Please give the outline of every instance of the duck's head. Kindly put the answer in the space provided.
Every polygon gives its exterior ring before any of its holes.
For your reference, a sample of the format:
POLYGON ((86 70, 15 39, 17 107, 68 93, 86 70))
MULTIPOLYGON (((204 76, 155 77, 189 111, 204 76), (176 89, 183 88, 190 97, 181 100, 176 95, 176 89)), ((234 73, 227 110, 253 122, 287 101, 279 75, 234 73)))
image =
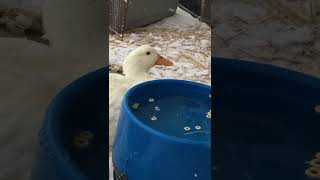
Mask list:
POLYGON ((131 78, 134 78, 138 76, 142 76, 146 74, 148 70, 156 65, 172 66, 173 62, 163 57, 157 53, 155 49, 147 45, 143 45, 132 51, 125 59, 123 65, 123 73, 127 76, 131 78))

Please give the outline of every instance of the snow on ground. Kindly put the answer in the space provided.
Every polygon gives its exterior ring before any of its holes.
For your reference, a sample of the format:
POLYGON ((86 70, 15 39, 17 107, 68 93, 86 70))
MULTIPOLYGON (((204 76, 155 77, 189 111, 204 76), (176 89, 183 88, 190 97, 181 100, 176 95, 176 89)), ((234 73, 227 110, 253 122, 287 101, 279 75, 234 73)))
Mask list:
POLYGON ((232 58, 237 58, 275 65, 306 73, 320 77, 320 35, 319 31, 320 25, 320 1, 314 0, 303 1, 277 0, 216 0, 213 7, 214 17, 213 40, 214 38, 214 55, 232 58))
POLYGON ((164 19, 154 24, 127 32, 122 39, 117 35, 113 34, 109 34, 109 64, 122 64, 124 59, 129 52, 141 45, 147 44, 153 47, 162 55, 175 63, 174 67, 167 67, 157 66, 151 69, 150 70, 150 75, 156 79, 168 78, 189 80, 207 84, 210 84, 210 79, 209 62, 211 59, 211 28, 197 19, 193 17, 182 9, 178 8, 175 15, 164 19))

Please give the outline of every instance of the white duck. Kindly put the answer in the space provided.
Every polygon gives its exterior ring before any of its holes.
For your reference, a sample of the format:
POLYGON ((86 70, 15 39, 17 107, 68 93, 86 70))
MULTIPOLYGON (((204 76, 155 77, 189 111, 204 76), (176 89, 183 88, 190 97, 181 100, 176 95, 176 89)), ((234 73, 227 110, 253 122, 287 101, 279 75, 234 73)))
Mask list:
POLYGON ((113 73, 109 73, 109 152, 112 145, 113 145, 116 127, 119 116, 121 103, 124 95, 131 87, 142 82, 147 81, 153 79, 147 74, 148 70, 156 65, 172 66, 174 64, 169 60, 164 58, 157 53, 155 49, 147 45, 144 45, 139 47, 130 53, 125 59, 123 65, 123 73, 125 76, 118 74, 113 73))

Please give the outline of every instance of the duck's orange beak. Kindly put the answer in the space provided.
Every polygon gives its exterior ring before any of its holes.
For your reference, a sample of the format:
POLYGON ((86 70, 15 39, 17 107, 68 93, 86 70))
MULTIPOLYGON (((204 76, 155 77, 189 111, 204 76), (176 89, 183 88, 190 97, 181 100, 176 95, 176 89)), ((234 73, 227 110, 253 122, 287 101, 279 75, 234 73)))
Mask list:
POLYGON ((172 66, 173 64, 173 62, 165 58, 160 55, 158 55, 158 59, 156 63, 156 65, 157 65, 172 66))

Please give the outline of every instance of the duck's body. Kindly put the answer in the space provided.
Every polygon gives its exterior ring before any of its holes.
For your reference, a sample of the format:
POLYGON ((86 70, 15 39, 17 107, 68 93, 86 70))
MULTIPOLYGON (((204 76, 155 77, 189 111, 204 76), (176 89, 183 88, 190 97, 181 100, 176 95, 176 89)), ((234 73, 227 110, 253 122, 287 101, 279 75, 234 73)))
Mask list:
POLYGON ((123 71, 124 75, 113 73, 109 73, 109 152, 110 150, 110 144, 112 147, 114 140, 115 132, 120 112, 120 107, 124 96, 127 91, 132 87, 142 82, 148 81, 153 79, 146 73, 150 68, 156 65, 168 65, 166 66, 172 65, 172 62, 164 58, 157 54, 155 50, 149 46, 145 45, 138 48, 129 54, 126 58, 123 65, 123 71))
POLYGON ((117 123, 116 119, 119 117, 120 111, 121 101, 123 96, 124 96, 128 89, 130 89, 133 85, 134 87, 135 82, 128 79, 124 76, 119 74, 111 73, 109 75, 109 140, 110 144, 113 144, 113 141, 115 133, 117 123))

